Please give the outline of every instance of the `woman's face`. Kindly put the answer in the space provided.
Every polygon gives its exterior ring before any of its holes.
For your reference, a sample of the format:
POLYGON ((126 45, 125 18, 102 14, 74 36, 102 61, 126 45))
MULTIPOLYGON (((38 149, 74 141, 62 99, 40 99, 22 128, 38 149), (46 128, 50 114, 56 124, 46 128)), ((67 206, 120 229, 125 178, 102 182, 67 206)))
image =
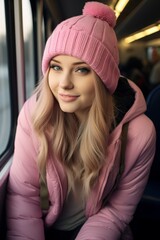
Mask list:
POLYGON ((95 97, 95 87, 94 83, 97 76, 95 72, 86 63, 81 60, 77 58, 65 55, 60 55, 55 57, 50 61, 49 82, 49 86, 53 94, 57 100, 62 111, 70 113, 75 113, 79 120, 81 121, 84 117, 90 108, 95 97))

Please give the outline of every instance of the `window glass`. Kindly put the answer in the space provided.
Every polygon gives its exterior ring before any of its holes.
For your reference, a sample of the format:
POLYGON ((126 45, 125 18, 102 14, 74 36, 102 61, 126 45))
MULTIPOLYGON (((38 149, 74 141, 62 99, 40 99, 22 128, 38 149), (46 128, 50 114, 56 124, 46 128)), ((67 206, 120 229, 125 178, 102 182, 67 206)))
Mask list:
POLYGON ((44 18, 42 18, 42 49, 44 49, 45 43, 45 27, 44 18))
POLYGON ((11 125, 11 108, 10 103, 9 86, 9 82, 8 65, 7 50, 7 46, 6 31, 5 16, 4 1, 0 0, 0 14, 1 18, 0 23, 0 155, 5 150, 8 142, 10 133, 11 125))
POLYGON ((33 27, 32 14, 30 2, 29 0, 24 0, 26 1, 22 1, 22 7, 23 25, 23 33, 24 41, 25 59, 25 69, 26 93, 26 98, 27 98, 31 95, 33 91, 35 86, 34 67, 34 56, 33 37, 33 27))

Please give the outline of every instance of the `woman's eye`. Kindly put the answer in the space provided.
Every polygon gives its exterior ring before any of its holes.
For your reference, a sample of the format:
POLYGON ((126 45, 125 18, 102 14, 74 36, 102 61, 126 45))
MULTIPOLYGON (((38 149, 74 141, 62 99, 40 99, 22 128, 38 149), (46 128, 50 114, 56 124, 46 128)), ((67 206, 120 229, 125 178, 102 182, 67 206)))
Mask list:
POLYGON ((56 71, 60 71, 61 69, 61 67, 60 66, 51 64, 50 67, 51 68, 56 71))
POLYGON ((82 68, 79 68, 75 71, 81 73, 86 74, 90 72, 90 69, 89 69, 85 67, 80 67, 82 68))

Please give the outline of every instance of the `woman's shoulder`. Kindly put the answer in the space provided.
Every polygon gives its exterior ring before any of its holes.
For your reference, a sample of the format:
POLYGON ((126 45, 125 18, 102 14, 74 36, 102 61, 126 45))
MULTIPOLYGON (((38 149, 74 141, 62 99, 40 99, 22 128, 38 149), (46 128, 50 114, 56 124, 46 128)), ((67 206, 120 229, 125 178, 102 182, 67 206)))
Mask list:
POLYGON ((155 129, 154 125, 152 121, 149 117, 145 115, 145 112, 144 114, 140 114, 140 115, 132 119, 129 124, 131 127, 133 131, 133 132, 137 133, 135 132, 139 133, 143 132, 144 134, 146 133, 150 134, 153 131, 155 131, 155 129), (145 133, 144 131, 145 129, 145 133))
POLYGON ((28 125, 29 126, 31 127, 32 123, 31 124, 32 120, 31 122, 33 112, 34 112, 36 105, 36 95, 32 95, 31 97, 26 100, 20 111, 18 118, 18 123, 22 125, 25 129, 26 126, 26 129, 28 125))
POLYGON ((25 101, 24 106, 23 104, 23 108, 24 108, 30 111, 31 112, 32 110, 33 112, 36 105, 37 97, 37 95, 35 94, 33 95, 25 101))
POLYGON ((21 109, 20 113, 26 111, 24 112, 32 113, 34 110, 36 106, 36 94, 33 95, 25 101, 21 109))
POLYGON ((155 128, 153 122, 144 114, 142 114, 132 119, 129 123, 129 132, 128 132, 130 140, 135 140, 138 144, 138 142, 143 145, 155 142, 156 137, 156 133, 155 128))

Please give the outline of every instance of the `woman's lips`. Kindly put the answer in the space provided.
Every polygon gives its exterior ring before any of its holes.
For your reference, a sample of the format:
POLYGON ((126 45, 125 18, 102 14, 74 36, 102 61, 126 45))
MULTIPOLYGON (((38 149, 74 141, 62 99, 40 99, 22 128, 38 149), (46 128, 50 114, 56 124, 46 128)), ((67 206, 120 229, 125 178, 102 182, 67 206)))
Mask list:
POLYGON ((63 94, 59 94, 59 97, 62 101, 67 102, 71 102, 76 100, 79 96, 77 95, 73 95, 63 94))

